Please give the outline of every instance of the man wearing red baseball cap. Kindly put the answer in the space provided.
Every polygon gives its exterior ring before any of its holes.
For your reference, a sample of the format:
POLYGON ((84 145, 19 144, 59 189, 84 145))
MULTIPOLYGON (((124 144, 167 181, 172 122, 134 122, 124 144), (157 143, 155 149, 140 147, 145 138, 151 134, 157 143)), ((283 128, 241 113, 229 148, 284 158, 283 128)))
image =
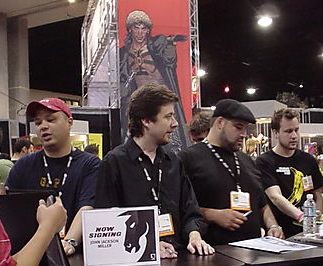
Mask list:
POLYGON ((46 98, 39 101, 34 101, 28 104, 26 112, 28 116, 33 118, 35 123, 35 131, 44 149, 24 157, 17 161, 10 173, 6 183, 9 189, 52 190, 60 197, 67 211, 68 219, 65 227, 61 234, 64 235, 63 245, 67 255, 72 255, 82 239, 81 210, 91 209, 94 203, 94 197, 98 166, 100 161, 99 158, 88 153, 83 152, 71 146, 70 131, 73 124, 73 120, 71 110, 65 102, 57 98, 46 98))
POLYGON ((72 114, 70 109, 66 103, 60 99, 58 98, 45 98, 39 101, 34 101, 28 104, 27 111, 27 115, 31 117, 35 117, 35 114, 39 107, 44 107, 53 111, 61 111, 65 113, 68 117, 72 117, 72 114))

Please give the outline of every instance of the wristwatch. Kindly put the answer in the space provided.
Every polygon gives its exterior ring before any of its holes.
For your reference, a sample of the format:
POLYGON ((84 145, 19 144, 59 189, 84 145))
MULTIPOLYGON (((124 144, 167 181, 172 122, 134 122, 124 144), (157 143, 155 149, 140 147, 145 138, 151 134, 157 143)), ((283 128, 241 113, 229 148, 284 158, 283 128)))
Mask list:
POLYGON ((79 245, 78 241, 77 241, 74 239, 64 239, 64 241, 65 241, 71 245, 75 248, 79 245))

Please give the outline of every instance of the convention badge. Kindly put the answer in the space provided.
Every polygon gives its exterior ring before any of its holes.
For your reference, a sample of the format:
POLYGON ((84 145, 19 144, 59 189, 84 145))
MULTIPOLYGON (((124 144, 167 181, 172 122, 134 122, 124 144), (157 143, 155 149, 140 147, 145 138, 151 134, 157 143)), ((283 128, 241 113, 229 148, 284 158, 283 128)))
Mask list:
POLYGON ((307 176, 302 177, 302 180, 304 191, 306 191, 314 189, 314 187, 312 177, 311 175, 307 176))
POLYGON ((158 220, 159 236, 161 237, 163 236, 174 235, 175 233, 172 218, 171 214, 163 214, 158 216, 158 220))
POLYGON ((247 192, 230 191, 230 199, 231 209, 236 210, 241 210, 248 211, 251 209, 250 204, 250 194, 247 192))

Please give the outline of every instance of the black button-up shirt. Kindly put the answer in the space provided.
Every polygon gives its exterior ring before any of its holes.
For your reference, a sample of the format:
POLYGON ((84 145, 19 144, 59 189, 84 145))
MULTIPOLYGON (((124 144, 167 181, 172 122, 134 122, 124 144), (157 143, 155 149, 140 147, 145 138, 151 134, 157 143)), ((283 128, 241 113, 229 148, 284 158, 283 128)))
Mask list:
POLYGON ((200 231, 204 226, 203 219, 200 213, 196 198, 190 182, 183 170, 182 164, 175 154, 164 151, 163 147, 158 147, 155 159, 153 164, 150 159, 130 137, 126 143, 117 147, 108 153, 102 161, 100 166, 96 194, 95 206, 100 208, 111 207, 131 207, 159 205, 161 215, 168 212, 172 215, 175 231, 175 236, 171 237, 164 237, 162 240, 170 242, 177 248, 182 245, 186 246, 188 240, 188 236, 191 231, 200 231), (159 196, 158 202, 155 201, 150 188, 154 187, 159 196), (152 179, 149 182, 143 168, 146 168, 152 179), (162 172, 161 182, 159 185, 158 176, 159 168, 162 172), (142 162, 139 161, 138 157, 142 157, 142 162))

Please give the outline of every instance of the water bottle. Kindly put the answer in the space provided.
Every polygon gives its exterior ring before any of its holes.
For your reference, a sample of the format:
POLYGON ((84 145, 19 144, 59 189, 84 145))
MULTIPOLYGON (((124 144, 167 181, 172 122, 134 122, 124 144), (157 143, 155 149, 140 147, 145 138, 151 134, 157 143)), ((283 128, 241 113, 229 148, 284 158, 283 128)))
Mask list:
POLYGON ((303 234, 306 235, 314 235, 316 232, 316 206, 315 202, 313 198, 313 194, 307 194, 306 201, 304 202, 303 209, 304 213, 303 226, 303 234))

